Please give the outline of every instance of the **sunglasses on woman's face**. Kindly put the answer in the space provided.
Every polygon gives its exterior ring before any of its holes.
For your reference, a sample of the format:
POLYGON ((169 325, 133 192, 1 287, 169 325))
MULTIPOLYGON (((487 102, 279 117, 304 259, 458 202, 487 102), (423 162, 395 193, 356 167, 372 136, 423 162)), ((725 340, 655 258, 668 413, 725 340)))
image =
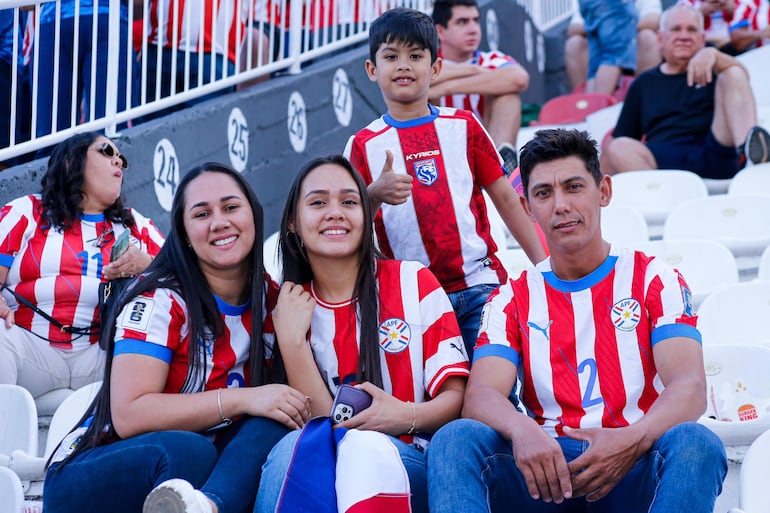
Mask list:
POLYGON ((127 159, 124 155, 119 153, 111 144, 105 142, 96 150, 102 154, 110 159, 116 156, 121 160, 121 166, 124 170, 128 169, 128 163, 127 159))

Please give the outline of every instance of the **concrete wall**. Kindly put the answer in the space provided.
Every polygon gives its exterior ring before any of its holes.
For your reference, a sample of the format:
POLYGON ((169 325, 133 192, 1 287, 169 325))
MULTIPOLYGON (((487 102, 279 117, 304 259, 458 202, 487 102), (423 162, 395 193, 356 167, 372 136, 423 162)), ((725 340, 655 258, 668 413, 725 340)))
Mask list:
MULTIPOLYGON (((153 219, 164 233, 169 229, 168 210, 180 174, 206 161, 228 163, 243 173, 254 187, 265 209, 265 230, 267 234, 277 229, 286 193, 300 165, 316 156, 342 152, 348 137, 384 112, 385 107, 376 84, 369 81, 362 66, 369 50, 361 47, 307 66, 300 75, 277 77, 248 90, 223 96, 145 124, 124 130, 116 140, 119 150, 126 154, 131 164, 125 178, 123 191, 130 205, 153 219)), ((543 102, 546 98, 546 38, 535 30, 523 9, 510 0, 482 1, 482 24, 486 27, 483 48, 495 47, 512 55, 527 68, 531 76, 530 87, 523 97, 524 103, 543 102)), ((45 169, 45 161, 41 160, 0 172, 0 204, 22 195, 38 191, 40 177, 45 169)))

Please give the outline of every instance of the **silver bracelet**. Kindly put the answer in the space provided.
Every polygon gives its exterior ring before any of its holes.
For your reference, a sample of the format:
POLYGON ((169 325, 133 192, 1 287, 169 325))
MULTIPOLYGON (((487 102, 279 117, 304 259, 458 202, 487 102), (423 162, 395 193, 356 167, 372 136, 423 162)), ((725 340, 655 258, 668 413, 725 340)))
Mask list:
POLYGON ((226 425, 230 425, 232 423, 232 419, 225 417, 223 411, 221 400, 221 396, 222 388, 218 388, 220 389, 217 389, 217 403, 218 409, 221 419, 221 423, 226 425))

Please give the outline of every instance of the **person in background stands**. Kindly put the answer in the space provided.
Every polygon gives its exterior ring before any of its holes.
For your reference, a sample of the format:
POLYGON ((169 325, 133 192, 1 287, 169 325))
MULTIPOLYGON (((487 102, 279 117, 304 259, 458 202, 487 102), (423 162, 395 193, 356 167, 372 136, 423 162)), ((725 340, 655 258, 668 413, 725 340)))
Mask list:
POLYGON ((702 14, 688 3, 679 3, 663 12, 658 38, 664 61, 661 65, 637 77, 630 87, 613 134, 602 154, 602 170, 608 173, 650 169, 680 169, 692 171, 704 178, 731 179, 744 166, 768 161, 770 157, 770 134, 757 124, 757 113, 747 71, 739 61, 715 48, 706 46, 702 14))
POLYGON ((432 15, 440 43, 439 54, 443 62, 441 73, 432 81, 429 94, 432 102, 443 107, 452 107, 472 111, 486 128, 504 160, 506 174, 512 173, 517 166, 518 160, 515 146, 521 122, 521 93, 528 88, 529 78, 528 72, 511 57, 498 51, 482 52, 478 50, 482 37, 479 8, 476 0, 437 0, 434 5, 432 15))

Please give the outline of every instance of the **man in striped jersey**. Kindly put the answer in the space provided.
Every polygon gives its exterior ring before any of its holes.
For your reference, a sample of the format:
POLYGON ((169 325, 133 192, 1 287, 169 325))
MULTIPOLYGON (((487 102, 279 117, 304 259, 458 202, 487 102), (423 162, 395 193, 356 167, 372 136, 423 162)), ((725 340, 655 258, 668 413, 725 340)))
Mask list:
POLYGON ((482 52, 478 50, 481 40, 480 12, 476 0, 437 0, 434 5, 432 16, 440 43, 440 56, 443 60, 443 69, 437 78, 431 82, 430 97, 438 105, 472 111, 483 123, 504 159, 507 172, 512 172, 517 164, 515 145, 521 122, 521 92, 527 89, 529 80, 528 72, 511 57, 499 51, 482 52))
POLYGON ((464 511, 506 511, 516 504, 516 511, 583 511, 587 502, 598 502, 596 511, 711 512, 726 472, 725 450, 716 435, 695 422, 706 408, 706 384, 699 333, 688 287, 680 274, 660 261, 633 250, 617 250, 601 238, 600 208, 609 204, 612 191, 610 178, 600 173, 595 142, 578 130, 541 130, 522 150, 521 172, 525 193, 524 206, 544 231, 552 256, 492 293, 485 308, 465 398, 462 419, 445 426, 434 437, 428 454, 430 509, 434 513, 455 511, 458 503, 464 511), (508 399, 517 378, 522 380, 522 401, 528 413, 518 412, 508 399))

